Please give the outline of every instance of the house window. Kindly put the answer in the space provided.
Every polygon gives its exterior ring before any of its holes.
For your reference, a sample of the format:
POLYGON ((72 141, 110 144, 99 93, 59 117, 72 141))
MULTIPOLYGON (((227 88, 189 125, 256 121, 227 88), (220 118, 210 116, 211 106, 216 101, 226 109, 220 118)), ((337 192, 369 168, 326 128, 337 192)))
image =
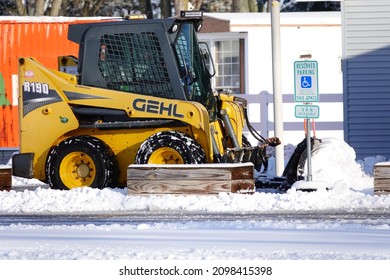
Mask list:
POLYGON ((213 51, 213 56, 216 74, 213 79, 213 88, 216 90, 224 89, 231 90, 235 94, 245 93, 245 56, 244 52, 245 40, 238 38, 232 38, 230 39, 201 40, 208 44, 213 51))
POLYGON ((215 89, 228 89, 235 93, 240 93, 240 63, 239 40, 233 39, 234 40, 215 41, 215 64, 216 68, 215 85, 215 89))

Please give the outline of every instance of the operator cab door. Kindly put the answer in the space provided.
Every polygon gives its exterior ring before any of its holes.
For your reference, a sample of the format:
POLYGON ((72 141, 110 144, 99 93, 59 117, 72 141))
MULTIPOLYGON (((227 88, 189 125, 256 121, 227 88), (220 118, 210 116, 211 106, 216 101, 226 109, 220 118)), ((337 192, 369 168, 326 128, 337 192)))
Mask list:
POLYGON ((138 20, 134 21, 109 22, 91 25, 85 32, 80 45, 80 84, 85 85, 152 96, 172 99, 187 100, 181 83, 175 58, 171 45, 162 21, 154 20, 138 20))

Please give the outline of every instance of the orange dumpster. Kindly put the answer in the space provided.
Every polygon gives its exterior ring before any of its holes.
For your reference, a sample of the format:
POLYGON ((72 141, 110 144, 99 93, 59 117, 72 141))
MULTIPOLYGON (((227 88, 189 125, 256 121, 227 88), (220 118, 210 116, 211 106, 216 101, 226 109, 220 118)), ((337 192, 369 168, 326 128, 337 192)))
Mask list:
POLYGON ((46 66, 57 70, 58 56, 65 55, 71 55, 78 56, 78 45, 72 42, 67 40, 67 33, 69 24, 90 22, 103 20, 101 18, 75 18, 53 17, 0 17, 0 148, 19 147, 18 118, 18 58, 21 56, 31 56, 37 59, 46 66))

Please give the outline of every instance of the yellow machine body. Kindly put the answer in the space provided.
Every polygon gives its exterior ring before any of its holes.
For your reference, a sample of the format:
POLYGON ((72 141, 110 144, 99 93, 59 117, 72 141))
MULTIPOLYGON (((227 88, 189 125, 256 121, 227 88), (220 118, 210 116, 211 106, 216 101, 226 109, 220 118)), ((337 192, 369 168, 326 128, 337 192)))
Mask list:
POLYGON ((249 147, 243 136, 245 117, 246 101, 225 92, 214 93, 211 88, 212 71, 207 67, 212 63, 208 50, 201 48, 195 33, 201 28, 202 18, 194 11, 185 16, 174 19, 107 22, 70 25, 68 38, 80 45, 79 57, 59 57, 59 70, 49 69, 32 57, 19 57, 19 91, 20 153, 13 157, 13 175, 29 178, 35 178, 48 183, 52 188, 65 189, 86 186, 95 187, 126 186, 128 165, 135 164, 190 164, 258 161, 256 148, 249 147))
MULTIPOLYGON (((184 133, 197 141, 204 150, 209 163, 213 162, 212 136, 216 141, 220 155, 225 152, 223 141, 226 137, 226 132, 220 119, 210 122, 208 113, 204 106, 196 102, 149 97, 138 94, 77 85, 77 76, 46 68, 32 57, 20 58, 19 82, 20 94, 19 104, 27 104, 20 107, 20 153, 34 153, 31 177, 46 182, 46 167, 48 155, 51 149, 65 139, 73 136, 86 135, 92 136, 102 140, 114 153, 118 162, 119 175, 118 180, 119 185, 126 185, 126 172, 128 165, 134 163, 135 156, 141 144, 152 135, 160 131, 179 131, 184 133), (83 128, 69 106, 87 106, 120 110, 126 113, 129 118, 140 119, 167 119, 181 121, 184 126, 164 126, 152 128, 138 128, 101 130, 97 128, 83 128), (41 101, 36 104, 28 104, 23 98, 27 93, 38 96, 41 101), (48 98, 49 94, 56 95, 56 102, 46 103, 44 98, 48 98), (64 92, 72 92, 72 98, 68 97, 64 92)), ((244 124, 243 110, 234 100, 234 96, 220 95, 222 109, 226 111, 233 125, 236 135, 242 135, 244 124)), ((237 137, 240 141, 243 137, 237 137)))

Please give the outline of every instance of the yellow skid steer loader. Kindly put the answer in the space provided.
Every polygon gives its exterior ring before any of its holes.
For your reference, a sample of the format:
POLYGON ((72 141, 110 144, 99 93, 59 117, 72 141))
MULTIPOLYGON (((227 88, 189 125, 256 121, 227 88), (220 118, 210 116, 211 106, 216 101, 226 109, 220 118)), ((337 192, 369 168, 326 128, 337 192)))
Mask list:
MULTIPOLYGON (((264 146, 280 144, 277 138, 263 139, 248 123, 246 111, 246 100, 225 92, 212 92, 211 79, 214 73, 212 60, 207 45, 198 42, 197 34, 204 20, 200 11, 182 12, 179 18, 147 20, 121 20, 69 25, 68 39, 80 45, 78 58, 67 56, 59 58, 60 68, 66 72, 49 69, 31 57, 20 57, 19 62, 20 153, 13 156, 13 175, 22 177, 39 179, 55 189, 68 189, 85 186, 100 188, 126 185, 126 171, 129 164, 190 164, 252 162, 258 171, 266 162, 264 146), (260 142, 259 146, 252 147, 243 135, 245 124, 260 142)), ((297 180, 297 161, 289 169, 291 181, 297 180)))

